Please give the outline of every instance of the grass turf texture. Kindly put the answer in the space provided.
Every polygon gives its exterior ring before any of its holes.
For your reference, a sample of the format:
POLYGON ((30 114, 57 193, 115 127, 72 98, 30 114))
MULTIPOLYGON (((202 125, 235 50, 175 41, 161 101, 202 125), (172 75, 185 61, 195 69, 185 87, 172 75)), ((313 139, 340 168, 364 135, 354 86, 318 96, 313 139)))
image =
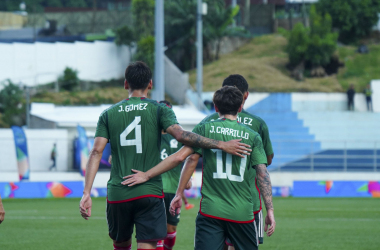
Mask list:
MULTIPOLYGON (((274 198, 274 204, 277 225, 275 234, 271 238, 265 237, 264 242, 260 249, 302 250, 327 249, 359 249, 364 250, 379 249, 380 243, 380 208, 378 199, 356 198, 339 199, 283 198, 274 198)), ((86 221, 79 216, 79 199, 67 199, 3 200, 6 213, 5 220, 0 226, 0 249, 4 250, 29 249, 53 249, 57 250, 64 249, 112 249, 112 243, 108 236, 105 214, 105 199, 93 199, 92 219, 86 221)), ((179 224, 175 249, 180 250, 188 250, 193 249, 193 245, 195 226, 195 218, 198 210, 199 200, 189 200, 197 206, 193 210, 182 210, 181 219, 179 224)), ((136 250, 136 243, 134 239, 132 248, 136 250)))

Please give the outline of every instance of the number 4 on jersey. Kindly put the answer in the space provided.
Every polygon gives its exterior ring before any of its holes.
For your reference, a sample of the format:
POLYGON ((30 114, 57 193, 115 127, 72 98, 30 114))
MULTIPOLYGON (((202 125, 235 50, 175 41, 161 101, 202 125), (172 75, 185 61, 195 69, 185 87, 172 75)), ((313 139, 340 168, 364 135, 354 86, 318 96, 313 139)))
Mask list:
POLYGON ((141 120, 141 116, 136 116, 133 122, 127 126, 127 127, 120 135, 120 145, 123 146, 136 146, 136 153, 142 153, 142 148, 141 129, 141 125, 139 125, 139 124, 141 120), (135 131, 135 139, 131 139, 127 140, 126 138, 134 129, 135 131))

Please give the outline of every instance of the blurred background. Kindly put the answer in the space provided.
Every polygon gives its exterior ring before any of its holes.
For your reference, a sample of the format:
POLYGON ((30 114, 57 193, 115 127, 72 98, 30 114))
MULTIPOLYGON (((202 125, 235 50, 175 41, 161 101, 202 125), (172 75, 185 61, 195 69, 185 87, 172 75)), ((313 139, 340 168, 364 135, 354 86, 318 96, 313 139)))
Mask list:
MULTIPOLYGON (((247 111, 262 118, 268 125, 274 152, 273 164, 269 166, 274 196, 315 197, 380 197, 380 0, 203 0, 38 0, 0 0, 0 193, 3 198, 81 197, 83 186, 83 173, 93 141, 98 117, 103 110, 127 97, 128 93, 123 87, 125 69, 131 61, 143 60, 154 70, 153 99, 171 101, 180 124, 189 131, 207 115, 213 112, 212 93, 221 86, 224 78, 231 74, 241 74, 248 80, 250 95, 244 107, 247 111)), ((93 195, 104 197, 111 166, 108 162, 110 150, 107 145, 94 186, 93 195)), ((188 192, 188 196, 198 197, 201 180, 201 172, 196 171, 193 189, 188 192)))

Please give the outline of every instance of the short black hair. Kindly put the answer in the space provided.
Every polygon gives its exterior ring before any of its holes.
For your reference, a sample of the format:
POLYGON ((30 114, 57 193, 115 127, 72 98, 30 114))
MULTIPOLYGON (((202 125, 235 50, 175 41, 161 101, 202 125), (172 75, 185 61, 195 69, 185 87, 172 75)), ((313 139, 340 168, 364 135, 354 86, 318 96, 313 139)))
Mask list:
POLYGON ((163 103, 164 104, 170 108, 172 108, 172 104, 168 101, 167 100, 163 100, 158 103, 163 103))
POLYGON ((128 67, 126 68, 125 73, 125 78, 129 85, 132 90, 145 90, 148 86, 149 83, 152 78, 152 72, 148 66, 144 62, 140 61, 135 61, 137 62, 130 63, 128 67))
POLYGON ((225 115, 227 114, 232 115, 236 115, 243 101, 243 95, 241 91, 236 87, 228 86, 224 86, 215 92, 213 97, 213 101, 215 105, 219 110, 220 114, 225 115))
POLYGON ((222 86, 234 86, 240 90, 243 94, 246 92, 248 92, 248 84, 245 78, 242 76, 238 74, 233 74, 224 79, 222 86))

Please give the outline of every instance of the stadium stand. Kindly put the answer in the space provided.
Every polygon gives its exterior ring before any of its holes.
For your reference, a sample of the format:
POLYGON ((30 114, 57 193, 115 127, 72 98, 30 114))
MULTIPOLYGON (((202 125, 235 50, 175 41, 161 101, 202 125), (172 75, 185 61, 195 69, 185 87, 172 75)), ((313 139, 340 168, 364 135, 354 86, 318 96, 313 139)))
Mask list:
POLYGON ((297 104, 292 100, 292 94, 282 93, 272 94, 246 110, 260 117, 265 120, 269 128, 275 156, 272 166, 268 168, 272 170, 289 171, 380 171, 380 130, 377 128, 380 123, 380 114, 365 112, 351 112, 339 110, 345 106, 338 102, 334 104, 337 107, 335 111, 322 111, 324 108, 317 102, 311 101, 306 104, 308 110, 316 109, 320 112, 310 111, 306 111, 297 104), (298 112, 297 108, 303 110, 298 112))

